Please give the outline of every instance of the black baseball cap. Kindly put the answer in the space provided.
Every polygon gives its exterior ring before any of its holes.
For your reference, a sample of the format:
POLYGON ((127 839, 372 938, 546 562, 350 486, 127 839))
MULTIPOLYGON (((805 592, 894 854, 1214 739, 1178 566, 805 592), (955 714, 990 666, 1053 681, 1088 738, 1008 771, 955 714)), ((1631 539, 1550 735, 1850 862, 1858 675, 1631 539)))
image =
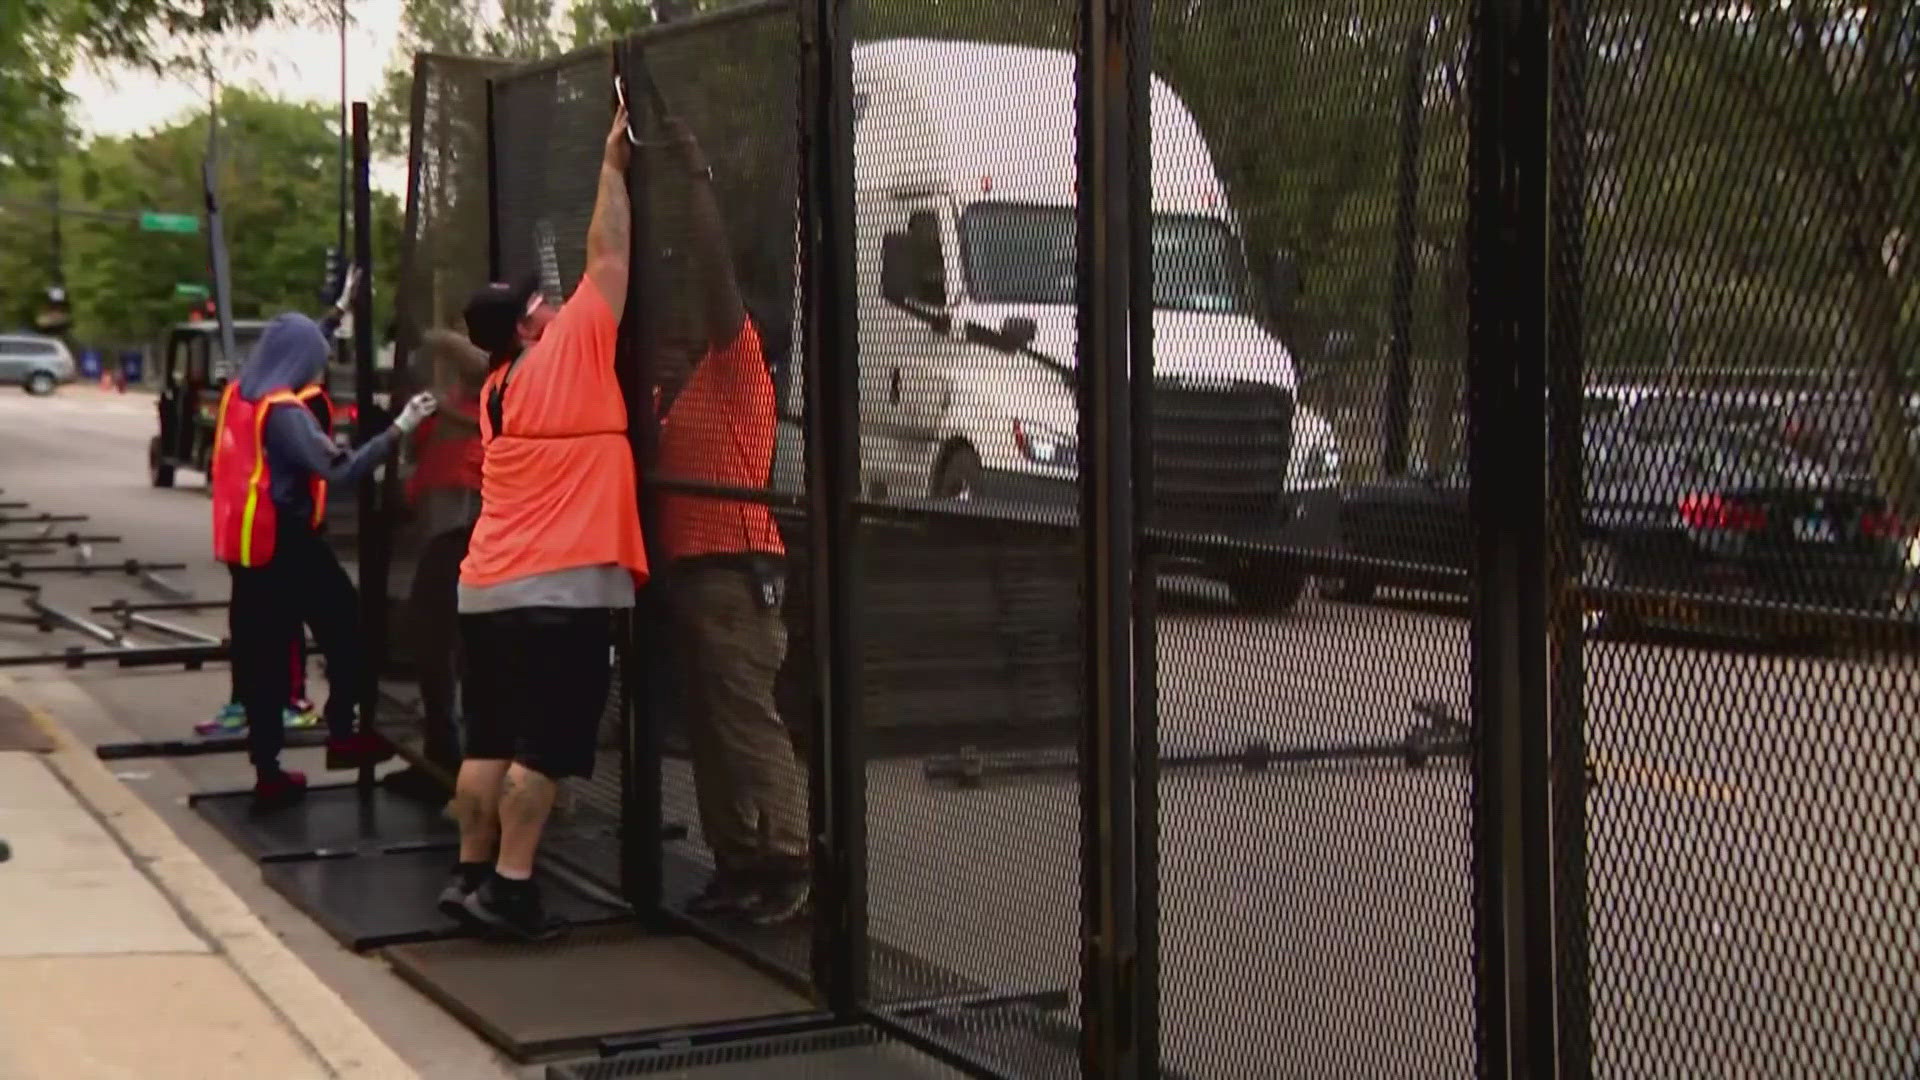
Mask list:
POLYGON ((538 275, 528 274, 509 282, 494 282, 482 287, 469 300, 463 313, 468 339, 494 359, 518 351, 518 323, 527 315, 534 300, 540 293, 538 275))

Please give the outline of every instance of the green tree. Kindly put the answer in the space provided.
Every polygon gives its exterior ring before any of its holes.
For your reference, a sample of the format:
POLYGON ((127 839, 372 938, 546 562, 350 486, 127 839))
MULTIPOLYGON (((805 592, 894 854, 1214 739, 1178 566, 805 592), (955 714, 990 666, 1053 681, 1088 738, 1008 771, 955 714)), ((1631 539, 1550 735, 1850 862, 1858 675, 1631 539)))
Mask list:
MULTIPOLYGON (((68 224, 68 285, 75 316, 74 337, 85 340, 136 343, 148 341, 186 313, 187 304, 173 297, 176 282, 211 284, 207 237, 143 233, 135 225, 139 211, 156 207, 194 207, 200 203, 200 171, 207 143, 207 116, 204 112, 145 136, 96 139, 65 161, 63 183, 92 209, 122 216, 117 220, 86 218, 68 224)), ((228 89, 221 95, 219 184, 232 270, 232 314, 239 318, 265 317, 286 310, 317 311, 323 252, 334 240, 336 130, 334 113, 327 106, 286 102, 228 89)), ((400 206, 390 194, 374 192, 376 324, 383 324, 393 298, 379 284, 396 280, 400 206)))
POLYGON ((1915 233, 1920 227, 1920 14, 1909 0, 1791 0, 1769 4, 1661 3, 1618 3, 1594 26, 1593 189, 1587 206, 1592 245, 1590 324, 1596 360, 1638 341, 1653 362, 1681 377, 1698 368, 1798 367, 1829 371, 1834 386, 1865 391, 1870 399, 1873 470, 1882 491, 1907 521, 1920 520, 1920 482, 1902 409, 1920 353, 1920 278, 1916 273, 1915 233))

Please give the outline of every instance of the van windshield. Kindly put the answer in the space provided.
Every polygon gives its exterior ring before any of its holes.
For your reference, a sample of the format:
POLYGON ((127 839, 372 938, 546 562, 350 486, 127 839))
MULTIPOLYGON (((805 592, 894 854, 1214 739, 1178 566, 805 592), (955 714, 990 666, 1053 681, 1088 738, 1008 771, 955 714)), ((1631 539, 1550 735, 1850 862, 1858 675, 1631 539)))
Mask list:
MULTIPOLYGON (((987 201, 968 208, 961 221, 963 252, 972 298, 984 303, 1070 305, 1075 302, 1075 209, 987 201)), ((1246 311, 1246 282, 1237 244, 1225 222, 1211 217, 1163 214, 1154 216, 1152 234, 1155 307, 1161 309, 1229 313, 1246 311)))

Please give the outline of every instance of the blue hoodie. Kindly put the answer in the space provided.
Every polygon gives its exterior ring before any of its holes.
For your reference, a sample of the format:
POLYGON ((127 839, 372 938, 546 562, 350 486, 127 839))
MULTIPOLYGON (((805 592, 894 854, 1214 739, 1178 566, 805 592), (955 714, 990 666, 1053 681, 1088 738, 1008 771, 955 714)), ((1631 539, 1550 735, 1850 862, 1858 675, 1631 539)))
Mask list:
MULTIPOLYGON (((313 508, 309 481, 317 474, 333 485, 357 482, 388 456, 397 441, 397 429, 391 427, 351 452, 340 450, 320 426, 311 409, 304 408, 274 408, 267 419, 264 440, 271 480, 270 498, 290 520, 308 521, 313 508)), ((320 326, 304 315, 292 313, 277 316, 268 325, 240 373, 238 394, 252 403, 280 390, 297 390, 318 381, 323 374, 329 349, 320 326)))

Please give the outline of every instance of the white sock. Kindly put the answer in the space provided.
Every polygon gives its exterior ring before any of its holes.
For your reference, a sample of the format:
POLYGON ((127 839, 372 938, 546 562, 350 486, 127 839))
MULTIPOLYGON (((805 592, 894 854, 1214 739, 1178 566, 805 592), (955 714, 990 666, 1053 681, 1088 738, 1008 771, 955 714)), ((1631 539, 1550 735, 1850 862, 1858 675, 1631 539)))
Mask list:
POLYGON ((530 880, 531 874, 531 868, 524 872, 518 871, 509 871, 496 865, 495 872, 501 878, 512 881, 523 881, 530 880))

